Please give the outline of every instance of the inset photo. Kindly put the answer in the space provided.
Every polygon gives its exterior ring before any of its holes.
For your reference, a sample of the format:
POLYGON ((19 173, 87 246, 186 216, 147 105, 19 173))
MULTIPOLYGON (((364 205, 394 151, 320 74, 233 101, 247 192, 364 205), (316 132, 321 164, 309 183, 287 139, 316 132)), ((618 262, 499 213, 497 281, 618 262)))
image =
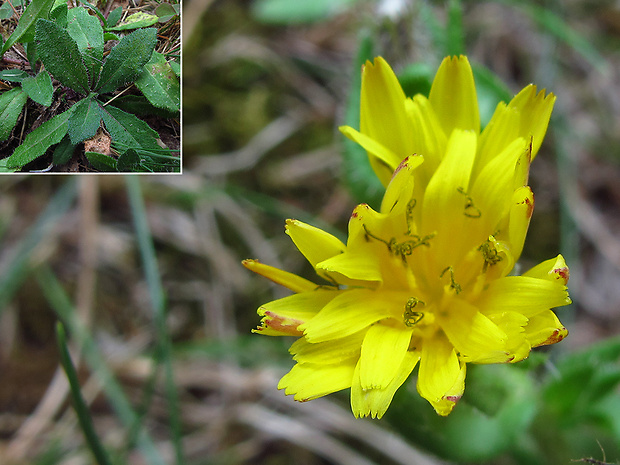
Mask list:
POLYGON ((174 0, 168 2, 96 1, 92 3, 69 0, 6 0, 0 8, 0 173, 181 173, 181 141, 180 86, 181 38, 180 3, 174 0))

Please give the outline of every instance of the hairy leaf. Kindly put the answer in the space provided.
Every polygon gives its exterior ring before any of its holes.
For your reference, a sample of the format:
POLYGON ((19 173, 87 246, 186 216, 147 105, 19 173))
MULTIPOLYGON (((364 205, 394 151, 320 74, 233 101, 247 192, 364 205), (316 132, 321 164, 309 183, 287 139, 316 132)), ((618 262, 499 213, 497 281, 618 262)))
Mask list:
POLYGON ((146 27, 151 26, 158 22, 158 16, 142 12, 138 12, 128 16, 124 21, 116 26, 107 28, 106 31, 120 31, 125 30, 142 28, 146 27))
POLYGON ((29 77, 28 73, 24 71, 17 69, 6 69, 1 71, 0 72, 0 80, 3 80, 11 82, 21 83, 25 78, 29 77))
POLYGON ((71 143, 71 141, 68 135, 65 135, 59 144, 55 147, 53 155, 53 165, 63 165, 67 163, 72 158, 75 147, 75 145, 71 143))
POLYGON ((110 156, 96 152, 85 152, 85 156, 93 167, 97 170, 107 172, 112 171, 116 171, 116 160, 110 156))
POLYGON ((67 30, 70 36, 76 41, 79 51, 83 58, 92 80, 94 81, 98 77, 103 59, 104 44, 103 31, 100 22, 96 17, 89 15, 85 8, 76 7, 69 10, 67 17, 67 30))
POLYGON ((135 83, 138 88, 154 106, 167 109, 174 112, 179 110, 180 102, 180 88, 178 79, 163 55, 155 51, 149 62, 146 64, 142 73, 135 83))
POLYGON ((156 141, 158 134, 148 126, 148 124, 133 115, 111 106, 99 107, 106 129, 110 134, 113 141, 121 144, 129 148, 160 149, 156 141))
POLYGON ((88 73, 77 44, 73 38, 63 29, 54 22, 42 19, 38 19, 36 26, 36 34, 35 39, 38 55, 48 71, 59 81, 64 85, 69 87, 76 91, 88 95, 89 83, 88 73))
POLYGON ((5 43, 0 51, 0 57, 16 42, 18 41, 23 43, 32 41, 35 34, 35 25, 38 19, 43 18, 47 18, 50 10, 55 0, 33 0, 23 13, 14 31, 5 43))
POLYGON ((119 6, 110 12, 106 21, 106 26, 108 27, 112 27, 116 25, 120 19, 122 15, 123 12, 122 7, 119 6))
POLYGON ((74 111, 68 122, 68 133, 72 144, 77 144, 95 135, 101 123, 101 117, 98 103, 91 97, 80 100, 74 107, 74 111))
POLYGON ((53 94, 54 91, 49 73, 46 71, 42 71, 35 77, 31 77, 25 78, 22 82, 22 87, 23 89, 33 101, 45 106, 51 106, 53 94))
POLYGON ((27 94, 19 88, 15 88, 7 92, 0 94, 0 141, 4 141, 8 138, 20 115, 23 107, 27 100, 27 94))
POLYGON ((21 167, 41 156, 44 155, 48 148, 53 145, 59 143, 67 132, 68 124, 68 120, 72 113, 74 106, 66 111, 58 115, 47 121, 27 135, 22 143, 7 160, 7 168, 21 167))
POLYGON ((95 89, 99 93, 105 93, 110 92, 127 83, 132 82, 140 75, 145 64, 150 60, 156 44, 156 28, 138 29, 126 36, 112 49, 103 66, 99 81, 95 89))

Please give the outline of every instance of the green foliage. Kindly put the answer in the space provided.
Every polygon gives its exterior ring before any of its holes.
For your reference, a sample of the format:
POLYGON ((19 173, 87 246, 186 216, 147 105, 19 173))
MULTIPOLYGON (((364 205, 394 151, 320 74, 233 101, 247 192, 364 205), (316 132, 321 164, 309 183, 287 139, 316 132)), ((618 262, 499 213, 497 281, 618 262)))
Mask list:
MULTIPOLYGON (((124 85, 138 80, 136 86, 142 91, 148 104, 141 107, 158 113, 165 112, 165 117, 176 117, 180 108, 180 89, 178 76, 169 65, 163 55, 153 53, 158 38, 156 28, 139 29, 123 37, 104 60, 103 55, 105 40, 119 38, 111 33, 105 33, 100 20, 107 26, 117 22, 123 9, 117 9, 108 25, 100 11, 91 4, 66 10, 66 4, 60 1, 44 3, 34 0, 30 7, 30 16, 24 15, 20 21, 22 33, 14 36, 18 39, 26 37, 27 28, 35 27, 36 50, 32 43, 27 45, 27 54, 32 63, 39 59, 45 67, 35 78, 21 70, 4 70, 0 72, 0 79, 21 84, 23 88, 4 93, 0 99, 1 122, 0 133, 6 139, 10 134, 18 119, 27 97, 45 106, 51 106, 54 94, 51 75, 62 84, 85 96, 69 110, 55 116, 27 135, 23 142, 7 160, 6 167, 19 168, 47 152, 47 148, 59 143, 67 133, 69 137, 54 152, 53 163, 67 160, 75 145, 93 136, 103 121, 114 142, 137 150, 154 151, 157 157, 170 157, 170 150, 160 155, 161 149, 155 140, 160 136, 143 121, 117 108, 107 105, 100 95, 112 92, 124 85), (50 20, 45 19, 51 8, 50 20), (89 9, 98 16, 88 14, 89 9)), ((174 170, 179 163, 178 157, 173 157, 176 163, 147 163, 147 170, 174 170)), ((136 22, 137 16, 132 15, 132 28, 141 27, 145 22, 136 22)), ((112 159, 114 163, 99 163, 99 166, 116 169, 116 160, 112 159)), ((140 170, 145 169, 144 160, 150 157, 140 156, 140 170)), ((157 16, 149 15, 149 25, 157 21, 157 16)), ((136 164, 122 162, 123 169, 136 164)))
POLYGON ((121 23, 113 27, 107 27, 106 30, 109 31, 119 31, 135 29, 152 26, 158 22, 158 16, 146 13, 139 12, 133 14, 129 16, 121 23))
POLYGON ((156 33, 156 29, 152 28, 136 30, 125 37, 112 49, 103 66, 100 77, 97 84, 93 90, 100 94, 110 92, 121 86, 138 78, 142 72, 144 66, 151 58, 157 40, 156 33))
POLYGON ((81 54, 80 53, 76 41, 62 28, 52 21, 41 19, 36 23, 36 34, 35 38, 37 46, 37 52, 39 57, 46 69, 59 81, 64 85, 71 88, 77 92, 87 95, 89 92, 89 76, 81 54))
POLYGON ((25 92, 18 88, 15 88, 0 95, 0 141, 4 141, 8 138, 20 115, 23 107, 27 100, 27 96, 25 92))
POLYGON ((94 84, 94 79, 98 76, 103 58, 104 44, 103 31, 97 18, 88 14, 87 10, 83 8, 73 8, 68 12, 67 19, 67 31, 71 37, 77 44, 79 52, 82 56, 90 76, 90 84, 94 84))
POLYGON ((28 77, 23 79, 22 84, 23 89, 32 100, 44 106, 50 106, 52 102, 53 92, 54 90, 50 76, 47 72, 42 71, 35 77, 28 77))
POLYGON ((85 155, 91 165, 96 169, 102 171, 116 171, 116 160, 110 156, 96 152, 85 152, 85 155))
POLYGON ((63 137, 60 143, 56 145, 53 154, 53 163, 56 165, 63 165, 68 162, 71 158, 75 149, 75 145, 72 144, 68 134, 63 137))
POLYGON ((68 122, 68 133, 71 143, 75 145, 95 135, 100 125, 101 117, 98 103, 94 100, 94 96, 92 95, 87 98, 81 100, 72 107, 74 110, 68 122))
POLYGON ((7 160, 7 167, 11 168, 15 168, 23 166, 29 163, 45 153, 49 147, 60 142, 68 130, 68 121, 73 111, 73 106, 70 109, 60 114, 53 117, 31 132, 26 136, 24 141, 7 160))
POLYGON ((180 89, 179 82, 174 72, 162 54, 154 52, 150 60, 144 67, 140 77, 136 80, 135 84, 138 88, 148 99, 154 106, 174 112, 180 106, 180 89))
POLYGON ((0 58, 14 43, 19 42, 25 43, 33 40, 35 33, 35 26, 38 19, 43 18, 47 18, 50 10, 55 0, 33 0, 22 15, 15 30, 7 40, 0 51, 0 58))

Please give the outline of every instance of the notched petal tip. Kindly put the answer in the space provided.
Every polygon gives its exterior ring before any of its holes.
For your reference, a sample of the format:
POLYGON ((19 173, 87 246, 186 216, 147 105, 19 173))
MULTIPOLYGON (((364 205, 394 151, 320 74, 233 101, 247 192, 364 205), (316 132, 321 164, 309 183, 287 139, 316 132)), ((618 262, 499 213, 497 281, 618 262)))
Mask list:
POLYGON ((549 345, 557 343, 561 341, 568 336, 568 330, 564 327, 557 329, 553 331, 549 337, 544 341, 536 345, 536 347, 540 346, 549 345))
POLYGON ((305 322, 290 318, 282 317, 270 311, 264 311, 265 316, 262 321, 261 324, 254 332, 262 333, 269 329, 285 335, 289 335, 299 337, 304 334, 297 328, 305 322))

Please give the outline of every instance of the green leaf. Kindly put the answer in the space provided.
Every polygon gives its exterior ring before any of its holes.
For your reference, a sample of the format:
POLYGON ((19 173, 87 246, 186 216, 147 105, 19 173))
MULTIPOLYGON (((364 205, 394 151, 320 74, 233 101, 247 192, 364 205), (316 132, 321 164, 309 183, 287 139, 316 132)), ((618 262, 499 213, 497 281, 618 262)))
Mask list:
POLYGON ((159 23, 165 23, 171 19, 175 16, 179 15, 180 9, 180 5, 178 4, 173 5, 169 3, 162 3, 155 8, 155 13, 159 18, 159 23))
POLYGON ((139 148, 159 150, 160 148, 156 141, 158 134, 148 126, 148 124, 133 115, 111 106, 100 107, 100 112, 104 122, 106 129, 109 133, 113 141, 118 142, 129 148, 139 148))
POLYGON ((174 118, 178 117, 178 109, 173 112, 153 106, 143 95, 126 95, 121 97, 115 98, 113 102, 115 107, 132 114, 145 116, 150 115, 156 115, 167 119, 170 118, 174 118))
POLYGON ((53 155, 53 164, 57 166, 66 164, 72 158, 75 147, 72 143, 68 135, 65 135, 59 144, 55 147, 53 155))
POLYGON ((58 3, 53 6, 49 15, 49 19, 55 22, 63 28, 67 28, 67 23, 68 7, 66 2, 59 4, 58 3))
POLYGON ((142 73, 135 83, 138 88, 154 106, 172 111, 179 111, 180 103, 180 90, 179 81, 176 75, 162 54, 154 52, 149 62, 146 64, 142 73))
POLYGON ((15 88, 7 92, 0 94, 0 141, 3 141, 7 139, 16 123, 27 100, 27 94, 19 88, 15 88))
POLYGON ((104 32, 104 42, 111 41, 109 40, 114 40, 119 41, 120 39, 121 38, 117 35, 113 33, 109 32, 104 32))
POLYGON ((85 155, 91 165, 97 170, 107 172, 112 171, 116 171, 116 160, 110 156, 96 152, 85 152, 85 155))
POLYGON ((81 100, 73 106, 74 110, 68 121, 68 134, 72 144, 77 144, 95 135, 101 123, 101 116, 98 102, 94 100, 93 96, 81 100))
POLYGON ((55 0, 33 0, 23 13, 19 21, 17 26, 0 51, 0 57, 16 42, 29 42, 33 40, 35 33, 35 25, 38 19, 43 18, 47 18, 50 10, 55 0))
POLYGON ((176 75, 180 77, 180 64, 173 60, 169 62, 170 67, 172 68, 176 75))
MULTIPOLYGON (((14 11, 9 2, 3 2, 2 6, 0 6, 0 19, 8 19, 12 17, 14 13, 14 11)), ((17 8, 22 6, 23 4, 23 0, 13 0, 12 3, 13 7, 17 8)), ((1 40, 1 35, 0 37, 0 42, 1 40)))
POLYGON ((44 106, 51 106, 53 94, 54 91, 50 75, 47 71, 42 71, 35 77, 31 77, 25 78, 22 82, 22 88, 32 100, 44 106))
POLYGON ((7 168, 7 166, 6 166, 8 158, 3 158, 5 159, 0 160, 0 173, 10 173, 14 172, 19 168, 7 168))
POLYGON ((269 24, 306 24, 320 21, 336 15, 343 12, 357 1, 353 0, 323 0, 301 1, 296 2, 288 0, 255 0, 252 5, 252 13, 255 19, 261 22, 269 24))
POLYGON ((119 172, 124 172, 128 171, 133 172, 141 170, 141 159, 135 149, 129 149, 122 153, 119 157, 117 161, 116 168, 119 172))
POLYGON ((89 83, 88 72, 78 48, 76 41, 63 29, 55 23, 51 21, 41 19, 37 21, 35 41, 37 46, 38 56, 45 66, 46 70, 51 73, 54 77, 64 85, 69 87, 76 91, 86 95, 89 93, 89 83))
POLYGON ((80 53, 89 72, 93 82, 99 74, 102 65, 104 48, 103 29, 98 18, 89 15, 86 9, 81 7, 72 8, 68 13, 67 18, 67 30, 69 34, 76 42, 80 53))
POLYGON ((157 40, 155 27, 137 30, 126 36, 112 49, 103 66, 99 81, 95 90, 99 93, 105 93, 110 92, 127 83, 132 82, 139 77, 145 64, 150 60, 157 40))
POLYGON ((429 95, 434 75, 434 71, 425 63, 413 63, 404 68, 401 72, 398 73, 398 79, 407 97, 412 97, 418 94, 421 94, 427 96, 429 95))
POLYGON ((24 71, 17 69, 6 69, 1 71, 0 72, 0 80, 3 80, 11 82, 22 83, 23 79, 29 77, 29 74, 24 71))
POLYGON ((41 125, 26 136, 23 142, 8 159, 7 164, 8 168, 21 167, 41 156, 44 155, 48 148, 53 145, 59 143, 67 132, 68 126, 68 120, 72 113, 74 107, 70 107, 67 111, 55 116, 41 125))
POLYGON ((107 31, 119 31, 142 28, 151 26, 158 22, 159 19, 158 16, 142 12, 138 12, 128 16, 125 20, 116 26, 106 28, 107 31))
POLYGON ((120 19, 123 13, 123 10, 121 6, 119 6, 110 12, 106 21, 106 27, 112 27, 116 25, 120 19))

